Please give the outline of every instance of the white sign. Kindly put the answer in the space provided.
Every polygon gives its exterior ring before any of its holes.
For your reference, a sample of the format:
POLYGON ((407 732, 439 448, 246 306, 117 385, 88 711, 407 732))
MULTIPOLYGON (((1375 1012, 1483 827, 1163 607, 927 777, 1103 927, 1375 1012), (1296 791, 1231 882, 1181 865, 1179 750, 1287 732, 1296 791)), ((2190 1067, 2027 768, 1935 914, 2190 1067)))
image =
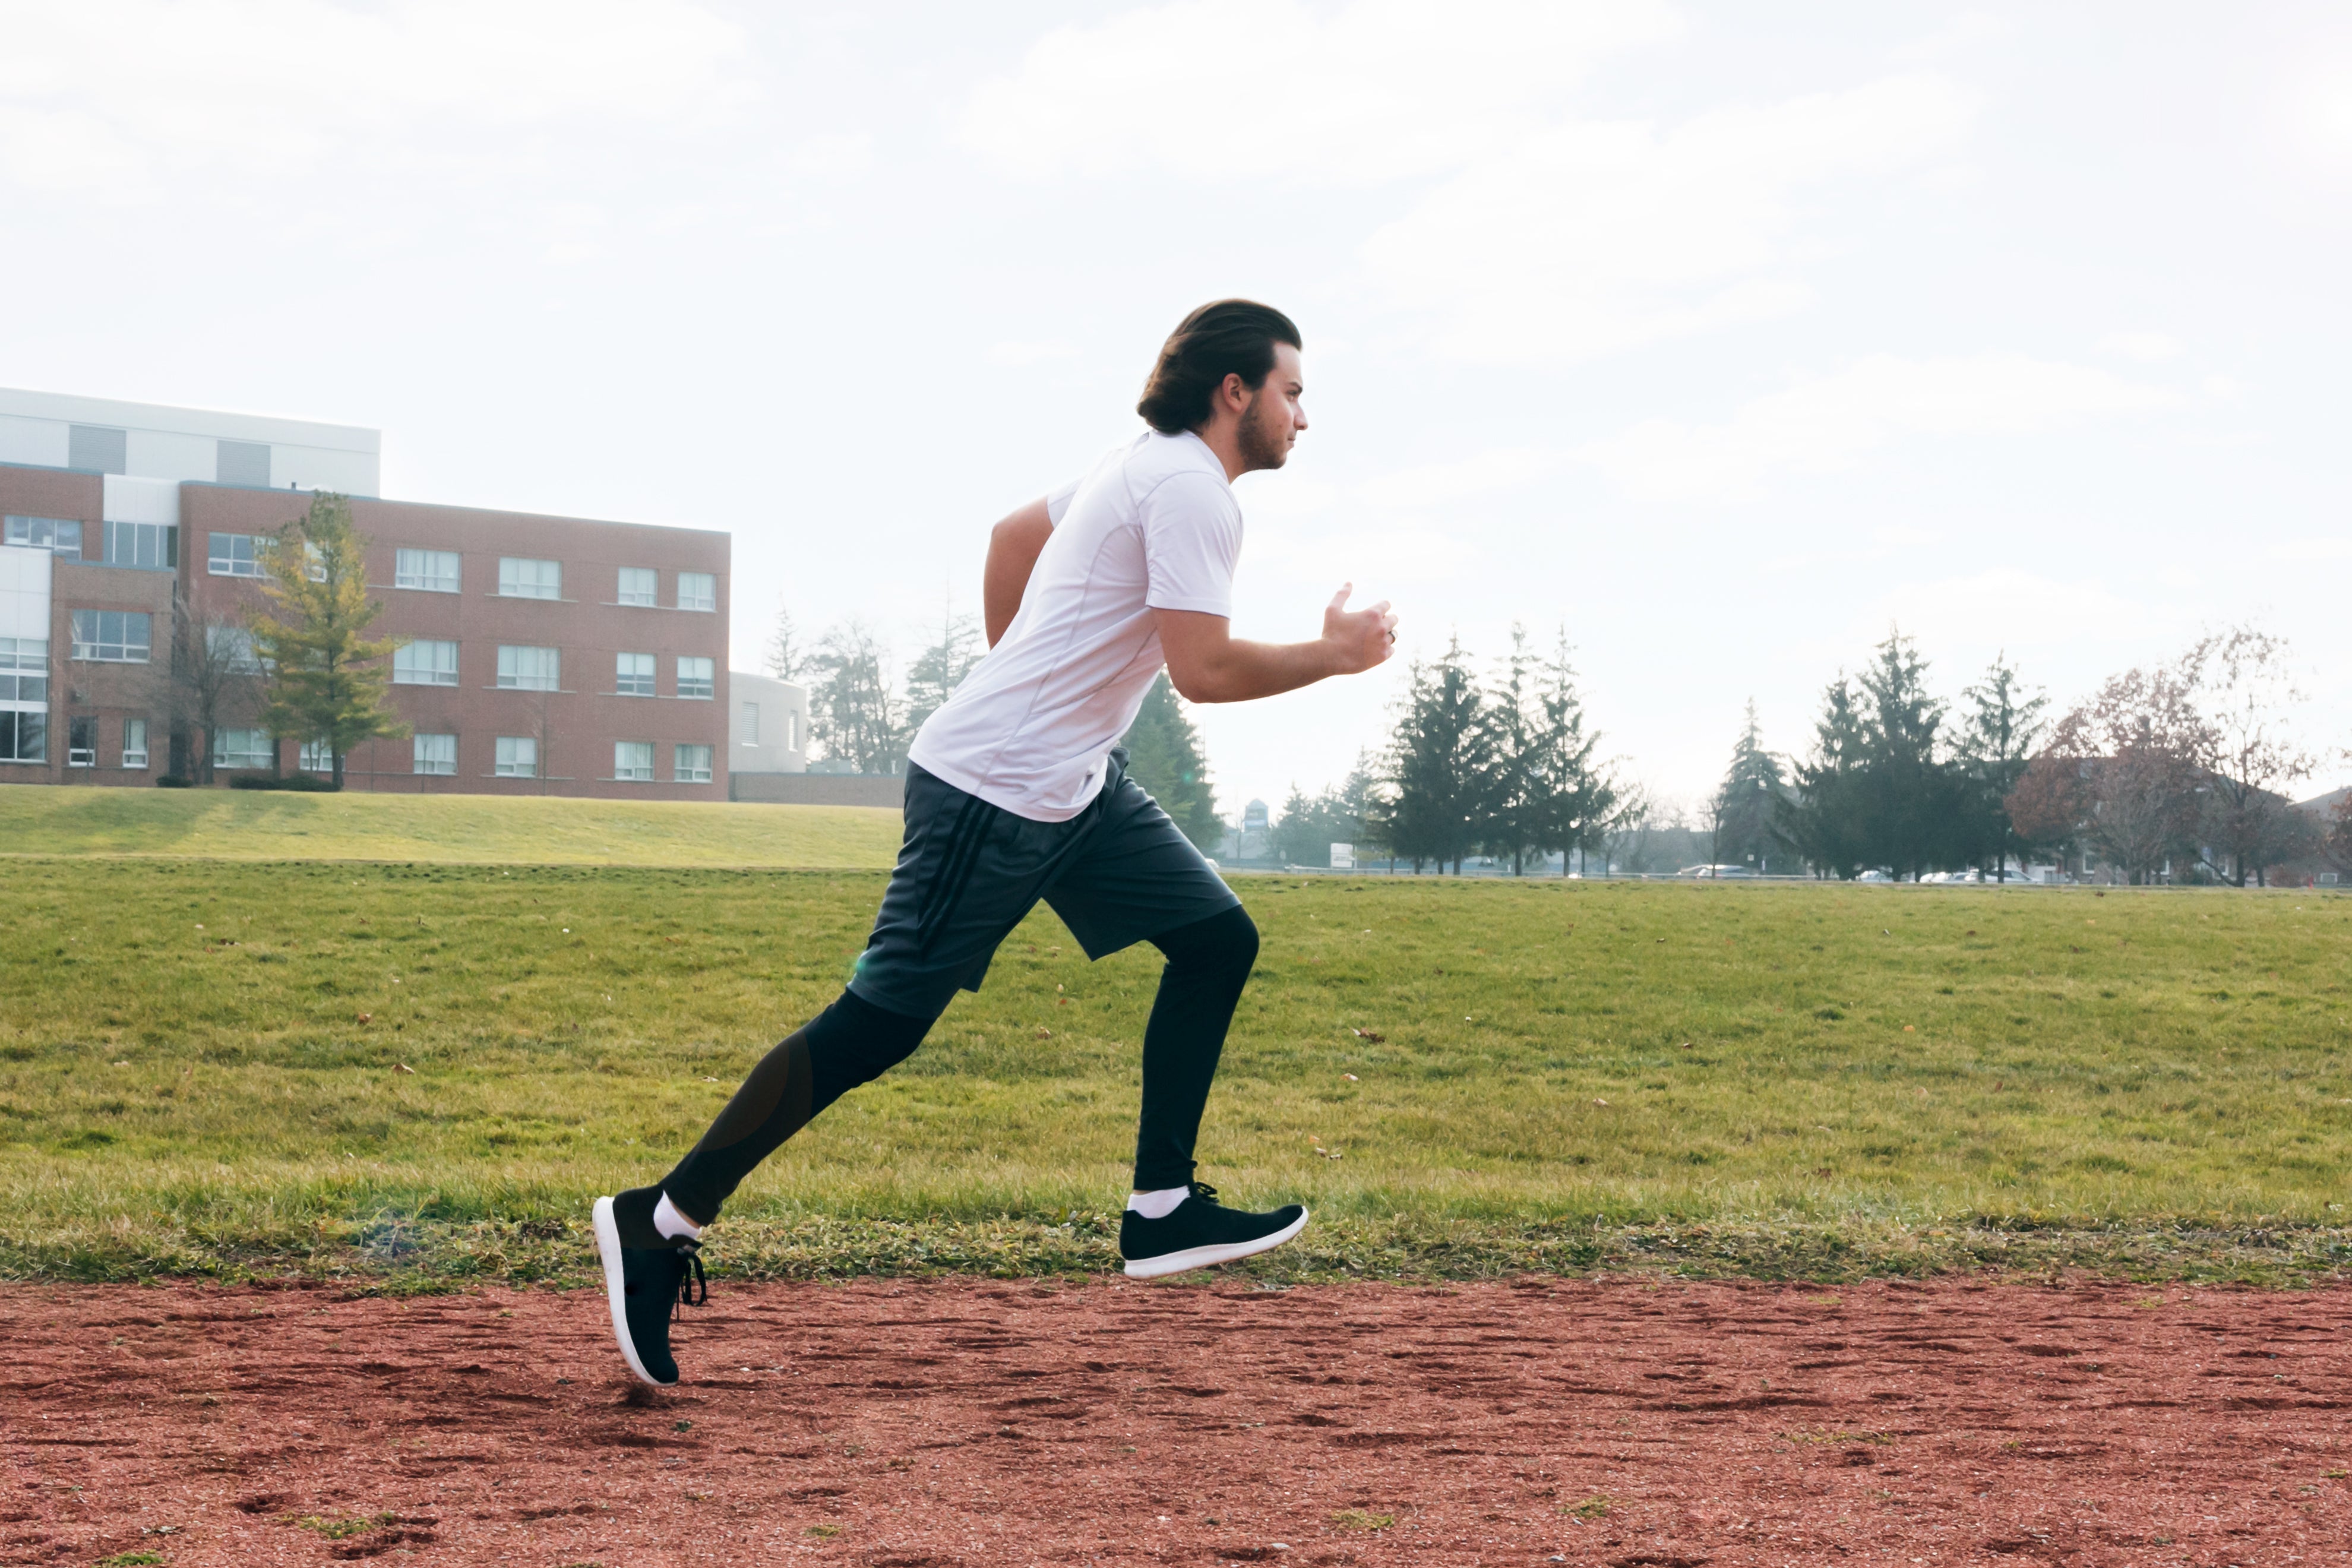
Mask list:
POLYGON ((1332 843, 1329 847, 1329 864, 1333 869, 1352 869, 1354 863, 1352 843, 1332 843))

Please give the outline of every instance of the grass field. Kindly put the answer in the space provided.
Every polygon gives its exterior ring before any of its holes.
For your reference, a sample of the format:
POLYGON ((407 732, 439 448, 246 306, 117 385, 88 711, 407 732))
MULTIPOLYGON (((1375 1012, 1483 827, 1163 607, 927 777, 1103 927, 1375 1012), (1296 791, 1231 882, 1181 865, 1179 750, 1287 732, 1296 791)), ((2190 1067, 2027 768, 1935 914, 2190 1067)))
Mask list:
POLYGON ((0 789, 0 854, 128 855, 217 858, 733 867, 888 868, 895 857, 900 828, 898 812, 870 808, 509 796, 448 796, 13 786, 0 789))
MULTIPOLYGON (((1644 1265, 1765 1275, 2075 1263, 2142 1274, 2305 1279, 2348 1264, 2352 900, 2320 895, 1253 878, 1240 884, 1265 937, 1208 1116, 1203 1175, 1240 1200, 1309 1202, 1319 1223, 1276 1272, 1463 1273, 1644 1265)), ((759 1052, 838 991, 881 889, 877 872, 200 861, 91 857, 0 860, 0 1272, 40 1277, 290 1268, 404 1279, 578 1277, 582 1209, 596 1192, 650 1179, 693 1138, 759 1052)), ((832 1110, 752 1180, 730 1214, 714 1261, 750 1273, 1100 1267, 1132 1137, 1137 1039, 1157 972, 1148 949, 1091 965, 1044 912, 1008 942, 981 995, 960 999, 916 1059, 832 1110)))

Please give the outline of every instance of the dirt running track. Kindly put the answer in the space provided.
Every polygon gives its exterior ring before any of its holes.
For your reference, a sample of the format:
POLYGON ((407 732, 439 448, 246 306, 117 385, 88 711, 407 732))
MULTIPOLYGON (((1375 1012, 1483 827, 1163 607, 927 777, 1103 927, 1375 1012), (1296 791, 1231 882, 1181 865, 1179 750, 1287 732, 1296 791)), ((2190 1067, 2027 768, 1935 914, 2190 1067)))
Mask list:
POLYGON ((689 1383, 649 1401, 626 1397, 594 1294, 490 1292, 394 1303, 322 1289, 0 1289, 1 1560, 13 1563, 292 1563, 605 1564, 1171 1563, 1768 1564, 1861 1562, 2263 1564, 2352 1562, 2351 1294, 1894 1285, 1837 1289, 1540 1281, 1441 1289, 886 1282, 839 1288, 720 1283, 681 1333, 689 1383))

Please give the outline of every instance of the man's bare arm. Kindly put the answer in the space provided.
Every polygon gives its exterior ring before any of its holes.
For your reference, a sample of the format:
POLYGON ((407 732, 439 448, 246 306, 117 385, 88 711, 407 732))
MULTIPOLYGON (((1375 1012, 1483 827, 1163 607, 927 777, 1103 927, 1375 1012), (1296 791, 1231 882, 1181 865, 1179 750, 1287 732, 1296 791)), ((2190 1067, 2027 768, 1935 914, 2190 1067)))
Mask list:
POLYGON ((992 527, 983 575, 983 615, 987 644, 993 648, 1019 611, 1030 575, 1055 527, 1042 498, 1005 517, 992 527))
POLYGON ((1392 652, 1396 620, 1386 601, 1359 612, 1344 608, 1352 586, 1343 586, 1325 612, 1323 636, 1310 642, 1273 644, 1232 638, 1228 618, 1202 613, 1157 609, 1153 612, 1171 683, 1187 700, 1205 703, 1244 701, 1295 689, 1332 676, 1360 672, 1383 663, 1392 652))

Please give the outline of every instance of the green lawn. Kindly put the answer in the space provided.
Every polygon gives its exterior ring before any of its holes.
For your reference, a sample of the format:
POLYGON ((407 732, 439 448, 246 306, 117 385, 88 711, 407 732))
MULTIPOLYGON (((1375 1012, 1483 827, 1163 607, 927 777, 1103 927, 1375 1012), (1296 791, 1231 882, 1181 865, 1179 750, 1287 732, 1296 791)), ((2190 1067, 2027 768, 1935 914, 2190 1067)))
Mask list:
POLYGON ((215 858, 730 867, 887 868, 893 862, 901 827, 898 812, 873 808, 483 795, 315 795, 268 792, 13 786, 0 789, 0 855, 131 855, 215 858))
MULTIPOLYGON (((2326 895, 1265 878, 1239 883, 1265 936, 1203 1134, 1204 1177, 1241 1200, 1313 1204, 1315 1247, 1280 1255, 1269 1271, 1446 1273, 1640 1266, 1773 1274, 2074 1263, 2143 1274, 2306 1279, 2347 1264, 2351 900, 2326 895)), ((594 1193, 651 1179, 696 1135, 757 1054, 838 991, 881 890, 878 872, 235 862, 95 858, 0 860, 0 1272, 83 1276, 281 1268, 404 1279, 579 1277, 581 1213, 594 1193)), ((753 1179, 717 1235, 713 1264, 751 1272, 1098 1267, 1131 1148, 1138 1037, 1157 971, 1148 949, 1091 965, 1044 912, 1010 942, 980 996, 961 998, 914 1061, 835 1108, 753 1179)))

